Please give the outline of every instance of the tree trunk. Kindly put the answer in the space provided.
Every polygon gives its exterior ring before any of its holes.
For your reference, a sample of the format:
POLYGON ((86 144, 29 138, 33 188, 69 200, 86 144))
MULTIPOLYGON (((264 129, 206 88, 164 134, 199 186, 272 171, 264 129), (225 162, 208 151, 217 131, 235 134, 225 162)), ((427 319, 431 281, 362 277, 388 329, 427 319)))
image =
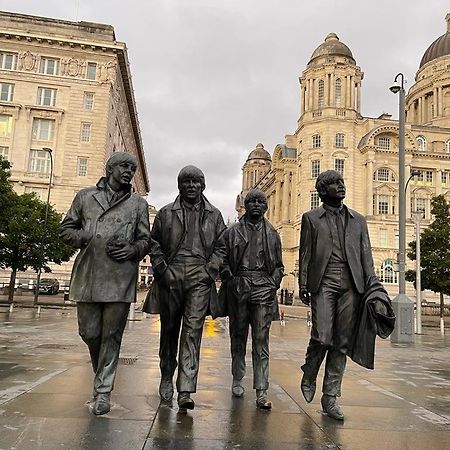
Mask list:
POLYGON ((13 302, 14 294, 14 290, 17 272, 17 270, 12 270, 11 273, 10 277, 9 290, 8 297, 8 301, 11 305, 13 302))
POLYGON ((444 335, 445 333, 444 311, 444 298, 443 293, 440 293, 440 324, 441 334, 444 335))

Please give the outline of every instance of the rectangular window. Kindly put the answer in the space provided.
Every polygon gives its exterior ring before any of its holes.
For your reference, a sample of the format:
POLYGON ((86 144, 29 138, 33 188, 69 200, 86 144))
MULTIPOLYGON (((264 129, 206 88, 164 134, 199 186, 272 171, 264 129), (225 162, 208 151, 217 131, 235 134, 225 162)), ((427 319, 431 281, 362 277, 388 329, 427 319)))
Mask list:
POLYGON ((449 184, 450 182, 450 172, 448 171, 442 171, 441 174, 441 180, 442 184, 449 184))
POLYGON ((50 119, 34 118, 33 123, 32 134, 32 138, 38 140, 49 141, 53 140, 54 132, 55 121, 50 119))
POLYGON ((0 100, 9 102, 13 101, 14 93, 14 84, 6 83, 0 83, 0 100))
POLYGON ((345 160, 343 159, 335 159, 335 171, 337 171, 343 178, 344 176, 344 170, 345 160))
POLYGON ((84 157, 78 157, 77 162, 77 175, 80 176, 87 176, 87 173, 88 159, 84 157))
POLYGON ((13 53, 1 52, 0 55, 0 69, 12 70, 16 70, 17 64, 17 54, 13 53))
POLYGON ((7 138, 11 137, 13 120, 12 116, 1 114, 0 115, 0 137, 7 138))
POLYGON ((380 181, 386 182, 389 181, 389 169, 385 168, 379 168, 377 172, 377 180, 380 181))
POLYGON ((32 149, 30 152, 29 167, 29 171, 37 173, 48 174, 50 173, 50 156, 47 151, 41 150, 32 149))
POLYGON ((320 200, 319 195, 317 191, 312 191, 314 192, 310 192, 310 207, 311 209, 318 208, 320 205, 320 200))
POLYGON ((335 146, 338 148, 344 148, 345 144, 345 135, 342 133, 337 133, 336 135, 335 146))
POLYGON ((312 160, 311 163, 311 177, 313 178, 317 178, 317 177, 320 173, 320 160, 312 160))
POLYGON ((50 88, 38 87, 37 102, 38 105, 43 106, 49 106, 54 107, 56 104, 56 100, 57 90, 55 89, 50 88))
POLYGON ((400 231, 396 230, 394 232, 394 248, 398 249, 399 247, 399 232, 400 231))
POLYGON ((91 132, 91 124, 89 123, 82 123, 81 126, 80 141, 83 142, 90 142, 91 132))
POLYGON ((9 149, 9 147, 5 146, 0 146, 0 156, 1 156, 6 159, 8 159, 9 149))
POLYGON ((92 62, 88 62, 86 70, 86 78, 90 80, 95 80, 96 78, 96 76, 97 64, 92 62))
POLYGON ((321 136, 319 135, 313 135, 312 138, 312 146, 313 148, 317 148, 321 147, 321 136))
POLYGON ((426 199, 424 198, 416 198, 416 211, 421 211, 425 212, 426 210, 426 199))
POLYGON ((94 93, 90 92, 84 92, 84 99, 83 103, 85 111, 86 110, 93 110, 94 100, 94 93))
POLYGON ((59 59, 49 58, 43 57, 45 58, 41 58, 40 62, 39 71, 41 74, 52 75, 58 75, 59 73, 59 67, 60 63, 59 59))
POLYGON ((383 149, 389 150, 390 148, 390 138, 388 137, 379 137, 378 140, 378 148, 383 149))
POLYGON ((379 246, 384 248, 388 246, 388 234, 387 229, 379 229, 379 246))
POLYGON ((426 183, 432 184, 433 182, 433 171, 429 170, 425 171, 425 179, 426 183))
POLYGON ((39 187, 27 186, 25 188, 25 193, 34 193, 38 199, 42 201, 46 201, 47 199, 48 192, 48 188, 39 187))
POLYGON ((389 200, 388 196, 384 195, 380 195, 378 199, 378 214, 388 214, 389 212, 389 200))

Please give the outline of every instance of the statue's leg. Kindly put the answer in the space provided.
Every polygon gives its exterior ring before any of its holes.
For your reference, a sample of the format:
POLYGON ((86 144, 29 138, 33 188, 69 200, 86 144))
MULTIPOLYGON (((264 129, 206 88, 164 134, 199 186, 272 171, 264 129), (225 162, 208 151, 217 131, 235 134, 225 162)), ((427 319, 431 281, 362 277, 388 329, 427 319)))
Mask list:
POLYGON ((94 382, 94 388, 97 393, 107 394, 111 392, 113 388, 118 362, 122 337, 126 324, 130 303, 120 302, 104 303, 103 307, 102 328, 101 343, 98 366, 94 382))
POLYGON ((79 334, 83 341, 87 344, 90 354, 92 367, 95 374, 97 372, 101 341, 102 319, 103 304, 97 303, 77 302, 77 310, 79 334))

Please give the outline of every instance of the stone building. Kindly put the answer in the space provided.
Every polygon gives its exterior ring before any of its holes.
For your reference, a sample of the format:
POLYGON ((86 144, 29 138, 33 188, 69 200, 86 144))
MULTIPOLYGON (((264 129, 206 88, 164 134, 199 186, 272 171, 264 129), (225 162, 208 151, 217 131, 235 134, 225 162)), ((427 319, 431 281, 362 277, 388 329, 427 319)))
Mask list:
MULTIPOLYGON (((51 149, 54 163, 50 201, 61 214, 67 211, 76 193, 84 187, 94 185, 104 173, 105 162, 113 151, 125 151, 134 155, 139 162, 139 168, 133 180, 133 190, 145 196, 150 191, 126 45, 116 40, 114 28, 110 25, 85 22, 76 22, 4 12, 0 12, 0 153, 12 163, 11 178, 17 193, 34 192, 46 202, 51 170, 49 151, 43 149, 51 149)), ((53 268, 54 275, 61 280, 68 280, 71 264, 53 268)))
MULTIPOLYGON (((271 157, 261 144, 251 152, 243 167, 243 183, 236 207, 238 213, 242 213, 242 196, 254 185, 267 192, 269 204, 267 216, 280 233, 283 247, 283 258, 288 276, 283 279, 282 287, 297 292, 298 246, 301 217, 304 212, 320 205, 314 185, 317 175, 324 170, 335 169, 343 174, 347 187, 346 204, 360 212, 367 218, 377 273, 391 294, 398 293, 396 264, 398 247, 398 123, 387 114, 374 118, 361 116, 361 95, 363 74, 351 51, 333 32, 314 51, 300 78, 300 115, 295 132, 285 137, 285 143, 276 146, 271 157)), ((450 13, 446 18, 448 31, 432 43, 422 58, 415 80, 406 97, 406 180, 414 170, 418 175, 412 177, 407 185, 406 199, 407 211, 407 242, 414 240, 414 225, 410 218, 413 211, 424 210, 423 227, 431 222, 430 201, 433 196, 443 193, 450 201, 450 13)), ((409 284, 407 294, 411 297, 416 296, 413 287, 409 284)))

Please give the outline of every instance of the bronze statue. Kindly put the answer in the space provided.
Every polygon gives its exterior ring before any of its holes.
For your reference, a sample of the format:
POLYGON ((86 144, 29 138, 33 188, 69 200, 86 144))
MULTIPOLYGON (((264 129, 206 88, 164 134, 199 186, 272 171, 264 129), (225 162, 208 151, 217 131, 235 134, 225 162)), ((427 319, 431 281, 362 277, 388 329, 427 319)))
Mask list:
POLYGON ((392 330, 395 317, 393 313, 388 295, 375 275, 367 224, 363 216, 343 204, 346 191, 343 177, 336 171, 330 170, 319 174, 316 181, 316 188, 324 205, 302 215, 299 260, 299 278, 301 301, 307 305, 311 304, 312 318, 311 338, 307 349, 300 388, 306 401, 312 402, 316 388, 316 379, 320 366, 326 357, 321 403, 323 411, 330 417, 337 420, 344 420, 344 415, 336 400, 341 394, 341 385, 346 363, 347 354, 356 362, 368 368, 373 368, 373 356, 376 328, 380 337, 387 337, 392 330), (369 323, 368 316, 380 323, 378 327, 369 323), (368 314, 368 309, 372 309, 372 314, 368 314))
POLYGON ((159 392, 162 400, 171 401, 174 392, 173 377, 177 364, 177 351, 179 346, 177 385, 179 407, 183 409, 193 409, 195 404, 190 394, 196 392, 200 347, 205 318, 209 311, 214 318, 221 314, 214 282, 219 272, 220 258, 215 245, 226 227, 221 214, 204 196, 205 182, 204 173, 193 165, 182 168, 178 176, 179 195, 174 202, 163 207, 156 215, 151 234, 151 248, 150 253, 155 279, 151 295, 143 308, 145 312, 160 314, 161 323, 159 352, 161 377, 159 392))
POLYGON ((61 225, 61 234, 67 241, 80 250, 74 263, 70 285, 69 298, 77 302, 79 334, 88 346, 93 370, 95 374, 93 390, 94 401, 93 412, 96 416, 110 412, 110 394, 113 388, 119 356, 120 347, 130 305, 136 298, 138 262, 148 253, 150 237, 147 202, 140 196, 131 192, 131 181, 137 167, 136 159, 128 153, 118 152, 112 154, 106 165, 106 177, 101 178, 96 186, 83 189, 77 193, 69 210, 61 225))
POLYGON ((245 213, 239 222, 230 227, 224 234, 225 254, 221 271, 222 284, 218 296, 228 309, 232 362, 232 394, 236 397, 242 397, 244 393, 242 382, 246 370, 245 357, 249 326, 251 326, 252 340, 253 387, 256 391, 256 406, 261 409, 271 409, 272 405, 267 399, 267 390, 269 386, 269 332, 272 320, 278 320, 278 304, 276 298, 276 292, 283 276, 283 266, 281 254, 281 242, 278 233, 264 216, 268 206, 265 194, 257 189, 251 189, 245 197, 245 213))

